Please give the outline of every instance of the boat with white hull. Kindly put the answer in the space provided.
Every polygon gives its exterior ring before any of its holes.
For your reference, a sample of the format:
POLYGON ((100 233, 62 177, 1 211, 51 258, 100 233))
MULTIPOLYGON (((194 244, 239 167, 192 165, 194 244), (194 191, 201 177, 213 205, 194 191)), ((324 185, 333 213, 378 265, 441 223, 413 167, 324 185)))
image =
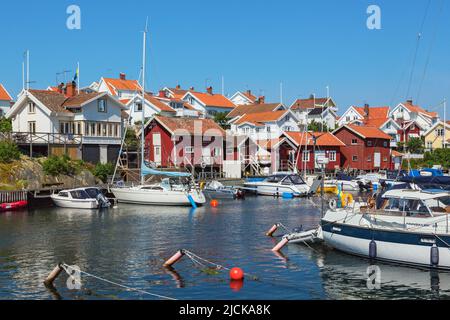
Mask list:
POLYGON ((244 184, 245 190, 250 190, 255 192, 259 195, 270 196, 280 196, 285 193, 289 193, 295 196, 302 196, 306 195, 310 192, 310 188, 299 175, 295 174, 275 174, 259 182, 248 182, 244 184))
POLYGON ((76 188, 78 189, 64 190, 56 194, 52 194, 51 197, 56 206, 64 208, 87 209, 93 209, 106 208, 111 205, 109 201, 98 188, 76 188))
POLYGON ((193 202, 197 205, 202 205, 206 203, 206 199, 203 193, 199 189, 191 187, 187 185, 180 185, 172 184, 169 179, 164 179, 161 183, 150 185, 143 185, 128 187, 117 187, 111 188, 111 191, 114 195, 119 203, 137 204, 146 205, 178 206, 192 206, 193 202))
POLYGON ((393 190, 385 193, 376 200, 370 200, 368 205, 354 202, 351 207, 328 210, 322 220, 318 229, 309 231, 305 233, 295 233, 285 236, 290 243, 302 243, 310 241, 322 241, 327 245, 344 252, 368 258, 409 265, 450 270, 450 225, 449 221, 450 207, 450 192, 433 192, 409 190, 393 190))

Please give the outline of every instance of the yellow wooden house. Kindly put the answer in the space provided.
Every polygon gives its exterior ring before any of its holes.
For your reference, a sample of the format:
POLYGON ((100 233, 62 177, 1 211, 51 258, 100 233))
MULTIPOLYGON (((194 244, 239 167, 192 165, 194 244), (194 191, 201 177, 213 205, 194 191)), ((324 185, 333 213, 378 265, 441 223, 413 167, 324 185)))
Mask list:
POLYGON ((425 148, 430 151, 437 149, 446 148, 450 146, 450 121, 446 122, 444 127, 444 122, 440 121, 435 124, 424 134, 425 140, 425 148))

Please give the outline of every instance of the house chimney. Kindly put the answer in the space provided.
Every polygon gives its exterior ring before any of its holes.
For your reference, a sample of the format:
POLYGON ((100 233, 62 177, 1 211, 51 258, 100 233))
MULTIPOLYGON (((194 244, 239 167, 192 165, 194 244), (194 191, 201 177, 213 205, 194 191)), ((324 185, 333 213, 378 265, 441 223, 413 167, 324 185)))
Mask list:
POLYGON ((166 98, 166 92, 164 90, 160 90, 159 93, 159 97, 162 98, 166 98))
POLYGON ((182 88, 181 87, 179 84, 176 86, 176 90, 177 88, 178 90, 182 88))
POLYGON ((257 101, 257 104, 264 104, 265 102, 265 96, 260 96, 257 101))
POLYGON ((65 95, 68 97, 73 97, 77 95, 77 86, 75 81, 70 82, 72 83, 67 83, 65 90, 65 95))
POLYGON ((413 105, 413 100, 412 99, 408 99, 407 102, 407 104, 413 105))
POLYGON ((248 96, 251 96, 252 94, 251 90, 247 90, 247 92, 246 92, 248 96))
POLYGON ((211 95, 213 95, 213 87, 211 86, 207 88, 207 93, 211 95))
POLYGON ((190 87, 189 91, 190 90, 191 91, 195 91, 195 88, 194 87, 190 87))
POLYGON ((309 97, 309 99, 314 99, 314 94, 311 94, 309 97))
POLYGON ((64 88, 64 83, 60 83, 58 86, 58 92, 62 94, 63 94, 64 88))
POLYGON ((124 73, 120 73, 119 78, 120 76, 120 80, 126 80, 126 74, 124 73))
POLYGON ((369 103, 368 105, 367 102, 364 106, 364 117, 367 119, 369 119, 370 111, 369 103))

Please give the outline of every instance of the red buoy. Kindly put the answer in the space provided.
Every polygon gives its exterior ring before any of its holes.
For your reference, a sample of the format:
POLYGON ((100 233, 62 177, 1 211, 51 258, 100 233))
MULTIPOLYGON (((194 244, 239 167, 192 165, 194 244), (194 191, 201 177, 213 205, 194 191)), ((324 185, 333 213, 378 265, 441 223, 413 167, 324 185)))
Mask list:
POLYGON ((212 200, 210 204, 211 206, 211 207, 215 208, 219 206, 219 204, 218 200, 212 200))
POLYGON ((240 281, 242 281, 244 278, 244 271, 242 269, 238 268, 234 268, 230 270, 230 276, 231 280, 240 281))

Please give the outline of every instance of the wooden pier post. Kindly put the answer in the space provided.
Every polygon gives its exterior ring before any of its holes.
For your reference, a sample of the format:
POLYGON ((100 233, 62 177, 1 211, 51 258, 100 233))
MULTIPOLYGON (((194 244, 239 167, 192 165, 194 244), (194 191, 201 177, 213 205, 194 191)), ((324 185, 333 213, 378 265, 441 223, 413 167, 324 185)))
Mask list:
POLYGON ((48 276, 44 282, 45 286, 48 287, 53 287, 53 284, 55 280, 56 280, 63 270, 61 266, 61 264, 58 264, 48 276))

